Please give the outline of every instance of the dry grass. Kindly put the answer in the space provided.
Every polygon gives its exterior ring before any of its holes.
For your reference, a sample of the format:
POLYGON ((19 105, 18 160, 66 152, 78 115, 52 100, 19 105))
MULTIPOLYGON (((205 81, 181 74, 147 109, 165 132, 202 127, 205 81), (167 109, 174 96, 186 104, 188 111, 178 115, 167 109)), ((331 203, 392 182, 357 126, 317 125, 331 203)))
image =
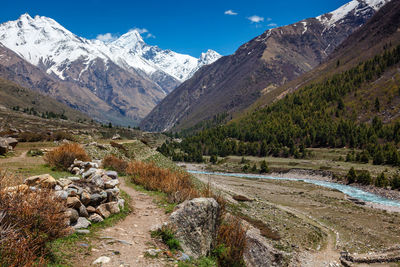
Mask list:
POLYGON ((245 266, 243 259, 243 255, 244 249, 246 245, 246 230, 242 224, 240 219, 236 217, 232 216, 227 216, 224 222, 220 225, 218 229, 217 240, 217 254, 219 266, 245 266))
POLYGON ((169 203, 180 203, 188 199, 191 199, 199 196, 199 192, 194 187, 190 176, 185 173, 174 172, 168 169, 163 169, 158 167, 153 163, 148 163, 137 161, 135 161, 130 163, 127 169, 127 174, 131 175, 132 182, 144 186, 145 189, 150 190, 163 192, 167 194, 169 203))
POLYGON ((129 164, 125 161, 113 155, 109 155, 105 157, 104 158, 102 162, 104 168, 113 169, 111 170, 117 171, 120 175, 124 175, 126 172, 128 165, 129 164))
POLYGON ((1 171, 0 176, 0 265, 3 266, 44 266, 46 261, 45 258, 48 252, 46 247, 47 243, 67 234, 69 230, 66 223, 65 206, 64 202, 54 198, 52 194, 45 190, 33 192, 22 187, 7 188, 6 186, 14 181, 15 178, 1 171))
POLYGON ((24 132, 19 134, 17 139, 21 142, 30 142, 51 141, 55 141, 70 140, 74 140, 74 138, 70 133, 63 131, 56 131, 56 132, 49 134, 45 132, 24 132))
POLYGON ((128 151, 126 147, 123 146, 123 145, 113 141, 111 141, 110 144, 112 147, 119 149, 126 152, 127 151, 128 151))
POLYGON ((56 148, 49 152, 45 155, 44 160, 51 166, 55 167, 59 169, 64 170, 68 169, 74 161, 76 159, 84 161, 90 161, 90 157, 88 156, 86 152, 79 144, 73 143, 66 143, 56 148))

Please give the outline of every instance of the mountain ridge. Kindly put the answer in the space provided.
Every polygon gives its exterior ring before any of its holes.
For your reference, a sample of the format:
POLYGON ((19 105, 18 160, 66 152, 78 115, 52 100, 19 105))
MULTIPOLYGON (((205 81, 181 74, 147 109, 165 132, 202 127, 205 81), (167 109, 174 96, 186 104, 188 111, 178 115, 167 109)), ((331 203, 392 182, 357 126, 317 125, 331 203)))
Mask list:
POLYGON ((42 92, 83 112, 102 122, 111 122, 122 125, 136 125, 160 101, 189 75, 205 64, 217 59, 220 55, 214 51, 210 50, 205 53, 198 59, 146 44, 137 30, 132 30, 113 42, 107 43, 97 40, 89 40, 78 36, 69 31, 51 18, 37 16, 33 18, 28 14, 23 14, 18 20, 6 22, 0 25, 0 43, 4 46, 2 50, 4 54, 10 54, 4 51, 4 47, 16 53, 13 57, 17 56, 25 60, 26 64, 18 60, 19 64, 12 64, 12 69, 6 61, 0 63, 9 67, 7 73, 0 74, 11 80, 29 88, 42 92), (37 68, 32 73, 33 68, 29 64, 37 68), (11 68, 16 74, 10 74, 11 68), (39 75, 42 83, 37 81, 39 75), (38 77, 29 77, 34 74, 38 77), (20 74, 26 75, 24 79, 20 74))
POLYGON ((354 0, 334 11, 314 18, 306 19, 290 25, 268 30, 238 48, 233 55, 224 57, 200 70, 190 79, 186 81, 158 104, 140 124, 141 128, 151 131, 167 131, 172 129, 176 131, 189 128, 204 120, 211 119, 214 115, 227 113, 232 114, 243 111, 265 93, 273 94, 281 85, 295 78, 319 65, 343 41, 352 33, 367 21, 387 1, 373 0, 354 0))

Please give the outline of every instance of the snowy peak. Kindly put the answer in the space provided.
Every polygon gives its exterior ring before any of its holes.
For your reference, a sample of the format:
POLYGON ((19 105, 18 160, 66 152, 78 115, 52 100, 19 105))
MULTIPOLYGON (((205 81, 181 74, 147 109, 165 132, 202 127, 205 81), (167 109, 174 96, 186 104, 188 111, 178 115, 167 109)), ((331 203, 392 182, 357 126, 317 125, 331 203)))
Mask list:
POLYGON ((208 48, 207 52, 203 53, 201 53, 201 55, 199 59, 199 64, 206 65, 210 64, 214 62, 220 58, 221 56, 220 54, 213 50, 209 49, 208 48))
POLYGON ((0 43, 18 54, 33 65, 43 67, 47 73, 52 74, 63 80, 71 78, 76 81, 77 77, 69 77, 66 72, 76 61, 83 62, 86 66, 78 71, 85 72, 92 61, 100 59, 105 63, 111 61, 125 70, 138 70, 150 79, 156 74, 158 80, 162 77, 175 80, 180 83, 191 77, 193 73, 203 65, 212 63, 221 56, 214 51, 205 53, 200 60, 188 55, 180 54, 170 50, 163 50, 155 46, 151 46, 145 43, 139 31, 135 29, 124 34, 110 44, 97 40, 90 40, 77 36, 62 26, 53 19, 41 16, 32 17, 27 13, 20 16, 18 20, 7 22, 0 25, 0 43))
POLYGON ((355 15, 360 15, 368 9, 372 9, 375 11, 379 10, 383 5, 391 0, 352 0, 335 10, 331 12, 317 17, 317 19, 329 29, 346 17, 348 15, 352 13, 355 15))
POLYGON ((145 44, 145 43, 142 37, 139 32, 135 29, 130 31, 129 32, 124 34, 118 38, 118 39, 113 42, 112 43, 112 44, 120 47, 126 49, 135 48, 139 45, 138 44, 142 45, 145 44))

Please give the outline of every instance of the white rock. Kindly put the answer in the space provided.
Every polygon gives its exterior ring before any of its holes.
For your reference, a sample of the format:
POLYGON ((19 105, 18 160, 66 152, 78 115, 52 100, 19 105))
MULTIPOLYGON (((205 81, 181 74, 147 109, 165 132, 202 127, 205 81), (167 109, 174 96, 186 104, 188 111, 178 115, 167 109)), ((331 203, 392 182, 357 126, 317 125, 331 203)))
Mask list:
POLYGON ((105 264, 110 262, 111 260, 112 259, 106 256, 102 256, 100 257, 93 262, 92 265, 105 264))

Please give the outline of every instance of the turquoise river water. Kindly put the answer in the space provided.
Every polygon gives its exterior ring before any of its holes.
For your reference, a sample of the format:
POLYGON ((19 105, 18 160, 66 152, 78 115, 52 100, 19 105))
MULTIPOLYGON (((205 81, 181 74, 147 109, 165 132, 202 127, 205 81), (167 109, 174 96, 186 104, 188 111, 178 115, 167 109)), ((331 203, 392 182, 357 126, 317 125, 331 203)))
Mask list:
POLYGON ((352 186, 346 185, 330 182, 318 180, 297 178, 290 178, 276 177, 264 175, 249 174, 235 173, 228 173, 212 172, 200 171, 188 170, 189 173, 197 174, 214 175, 227 176, 243 178, 265 179, 274 180, 302 181, 304 182, 332 189, 336 189, 349 196, 364 201, 383 205, 396 207, 400 207, 400 201, 390 199, 383 197, 377 195, 352 186))

